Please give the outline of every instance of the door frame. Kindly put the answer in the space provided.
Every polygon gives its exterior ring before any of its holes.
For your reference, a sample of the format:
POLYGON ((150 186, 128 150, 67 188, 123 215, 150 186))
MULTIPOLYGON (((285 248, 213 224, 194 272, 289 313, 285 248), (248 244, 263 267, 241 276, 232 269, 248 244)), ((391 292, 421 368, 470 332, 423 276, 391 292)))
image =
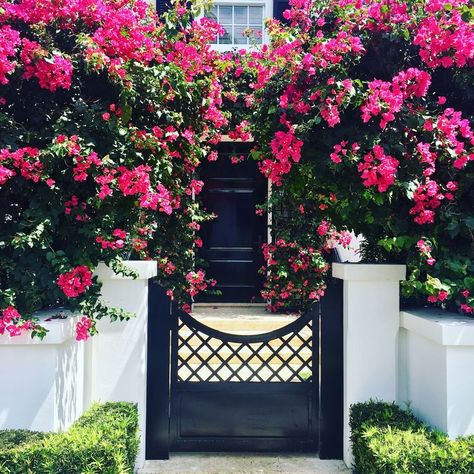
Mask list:
MULTIPOLYGON (((268 209, 266 223, 266 241, 262 242, 262 246, 265 242, 268 245, 273 242, 272 230, 273 216, 272 208, 270 206, 268 209)), ((236 139, 232 139, 227 135, 222 135, 220 142, 217 146, 221 143, 232 143, 251 144, 255 142, 252 136, 248 140, 236 139)), ((232 302, 214 302, 208 301, 200 302, 196 302, 192 296, 191 301, 191 311, 195 304, 206 305, 232 305, 232 302)), ((266 177, 266 198, 267 204, 271 198, 272 192, 272 183, 270 179, 266 177)), ((250 304, 269 304, 269 299, 263 302, 255 303, 247 303, 250 304)), ((194 189, 192 191, 192 197, 194 201, 196 199, 196 195, 194 189)), ((235 304, 242 304, 242 302, 235 302, 235 304)))

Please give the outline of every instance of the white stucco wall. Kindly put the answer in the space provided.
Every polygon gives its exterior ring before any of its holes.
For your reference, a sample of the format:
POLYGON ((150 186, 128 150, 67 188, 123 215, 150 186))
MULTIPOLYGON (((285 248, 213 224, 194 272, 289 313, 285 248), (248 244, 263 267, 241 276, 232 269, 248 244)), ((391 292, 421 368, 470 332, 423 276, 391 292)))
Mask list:
POLYGON ((126 262, 127 266, 138 272, 138 278, 134 279, 114 274, 112 270, 103 265, 98 266, 96 274, 102 283, 102 299, 110 305, 136 314, 129 321, 111 322, 107 318, 97 323, 99 334, 85 342, 76 342, 75 337, 75 324, 78 319, 69 313, 68 319, 44 321, 59 311, 36 313, 49 331, 43 340, 33 339, 27 334, 18 337, 0 336, 0 429, 17 428, 45 431, 59 431, 67 429, 94 401, 130 401, 138 404, 141 441, 136 467, 143 465, 145 456, 146 377, 147 353, 148 280, 157 274, 156 262, 144 262, 126 262))
POLYGON ((28 429, 40 431, 56 431, 65 430, 82 413, 84 404, 84 347, 76 343, 74 330, 75 318, 71 316, 65 320, 58 319, 50 321, 44 321, 59 311, 44 311, 35 314, 49 331, 43 340, 33 339, 27 334, 11 338, 6 335, 0 335, 0 429, 28 429))
POLYGON ((447 433, 452 438, 462 435, 474 434, 474 319, 436 309, 418 309, 411 311, 403 311, 400 315, 400 357, 398 403, 402 405, 407 401, 416 415, 430 425, 447 433))

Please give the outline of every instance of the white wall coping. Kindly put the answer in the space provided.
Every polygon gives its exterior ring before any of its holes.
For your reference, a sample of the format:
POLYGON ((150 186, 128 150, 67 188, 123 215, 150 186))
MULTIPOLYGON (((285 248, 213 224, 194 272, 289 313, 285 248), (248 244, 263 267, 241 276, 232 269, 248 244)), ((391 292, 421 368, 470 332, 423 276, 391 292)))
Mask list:
POLYGON ((123 261, 123 263, 126 267, 138 273, 138 277, 136 278, 121 275, 116 273, 104 263, 100 262, 95 270, 94 275, 98 277, 100 281, 109 280, 140 280, 149 279, 157 276, 157 262, 152 260, 148 261, 123 261))
POLYGON ((48 330, 46 335, 42 341, 39 337, 32 338, 29 331, 17 336, 11 337, 7 334, 0 335, 0 345, 60 345, 75 336, 75 325, 80 315, 62 308, 55 308, 57 309, 45 310, 36 312, 32 315, 38 319, 40 324, 48 330), (58 313, 63 313, 68 316, 66 319, 53 319, 45 321, 58 313))
POLYGON ((457 314, 434 308, 421 308, 413 310, 403 311, 400 314, 400 326, 407 330, 415 333, 444 346, 474 346, 474 318, 457 314))
POLYGON ((332 276, 347 281, 396 281, 405 280, 406 276, 406 265, 394 264, 374 264, 352 263, 332 263, 332 276))

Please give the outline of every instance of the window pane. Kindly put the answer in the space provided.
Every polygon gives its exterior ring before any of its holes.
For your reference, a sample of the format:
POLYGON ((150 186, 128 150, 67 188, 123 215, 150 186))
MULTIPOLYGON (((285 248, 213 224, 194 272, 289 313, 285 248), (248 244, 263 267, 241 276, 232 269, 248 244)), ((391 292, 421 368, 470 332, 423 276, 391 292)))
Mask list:
POLYGON ((248 25, 248 19, 247 17, 248 7, 244 6, 235 6, 234 9, 234 24, 239 25, 248 25))
POLYGON ((263 20, 263 7, 257 6, 251 6, 253 7, 249 7, 249 23, 252 24, 257 24, 261 25, 263 20))
POLYGON ((232 22, 232 7, 230 6, 219 6, 219 23, 222 24, 231 24, 232 22))
POLYGON ((259 25, 250 25, 250 29, 252 30, 252 34, 250 37, 250 43, 262 44, 262 35, 263 33, 261 24, 259 25))
POLYGON ((247 36, 242 33, 247 30, 247 26, 235 26, 234 29, 234 44, 247 44, 247 36))
POLYGON ((232 38, 232 26, 230 25, 221 25, 225 31, 225 33, 219 37, 219 44, 231 44, 233 43, 232 38))

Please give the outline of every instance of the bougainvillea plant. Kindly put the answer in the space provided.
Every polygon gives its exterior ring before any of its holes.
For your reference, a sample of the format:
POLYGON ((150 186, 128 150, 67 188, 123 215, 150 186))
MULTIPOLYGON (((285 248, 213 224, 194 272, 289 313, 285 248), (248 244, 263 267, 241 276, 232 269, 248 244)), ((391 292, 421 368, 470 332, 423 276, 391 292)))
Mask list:
POLYGON ((195 257, 196 232, 206 217, 195 198, 202 186, 195 169, 219 138, 219 129, 227 123, 221 107, 220 68, 215 66, 219 55, 208 46, 220 27, 208 19, 193 20, 193 12, 178 5, 159 21, 153 7, 143 0, 22 0, 0 2, 0 334, 18 335, 27 330, 42 337, 44 329, 29 317, 36 310, 63 305, 82 315, 77 327, 77 339, 85 339, 95 332, 95 320, 107 315, 113 319, 127 317, 125 313, 107 306, 99 300, 100 286, 92 273, 98 262, 103 261, 118 271, 127 271, 120 262, 128 258, 154 259, 158 261, 159 279, 170 295, 183 303, 210 284, 195 257))
POLYGON ((177 4, 161 21, 144 0, 21 0, 0 2, 0 333, 44 335, 44 329, 29 317, 33 311, 62 304, 81 313, 76 336, 81 340, 95 333, 95 320, 103 316, 128 317, 122 312, 106 306, 99 300, 100 287, 92 271, 101 260, 124 273, 122 261, 127 258, 157 259, 160 281, 181 304, 210 285, 196 258, 199 226, 207 217, 195 199, 202 187, 197 167, 203 159, 216 159, 215 145, 230 113, 243 119, 228 136, 247 140, 251 132, 256 142, 252 155, 274 186, 269 204, 274 214, 274 242, 264 248, 268 261, 264 293, 274 310, 301 307, 323 295, 327 251, 337 242, 348 244, 350 229, 365 235, 364 256, 370 260, 407 262, 409 271, 403 295, 474 313, 473 240, 473 71, 474 37, 472 8, 468 0, 315 0, 292 0, 292 8, 285 13, 286 26, 272 19, 267 23, 271 44, 248 54, 219 56, 208 44, 221 29, 208 19, 193 20, 196 12, 177 4))
MULTIPOLYGON (((409 272, 402 288, 405 298, 437 304, 469 314, 474 312, 474 192, 473 188, 474 134, 472 130, 474 107, 474 12, 468 0, 292 0, 292 7, 284 13, 286 25, 271 19, 267 25, 272 44, 236 58, 232 79, 236 89, 225 94, 228 101, 238 104, 247 128, 255 138, 253 157, 259 161, 261 170, 274 184, 270 206, 276 209, 284 208, 285 217, 274 224, 275 242, 282 234, 294 253, 304 253, 310 247, 317 251, 326 245, 319 237, 334 228, 362 233, 365 237, 363 253, 366 260, 407 263, 409 272), (298 210, 301 205, 307 217, 303 220, 298 210)), ((314 267, 287 272, 289 253, 285 251, 269 265, 266 293, 272 290, 273 306, 286 305, 290 298, 304 306, 308 294, 300 292, 314 267), (275 268, 281 266, 277 285, 275 289, 275 268)))

